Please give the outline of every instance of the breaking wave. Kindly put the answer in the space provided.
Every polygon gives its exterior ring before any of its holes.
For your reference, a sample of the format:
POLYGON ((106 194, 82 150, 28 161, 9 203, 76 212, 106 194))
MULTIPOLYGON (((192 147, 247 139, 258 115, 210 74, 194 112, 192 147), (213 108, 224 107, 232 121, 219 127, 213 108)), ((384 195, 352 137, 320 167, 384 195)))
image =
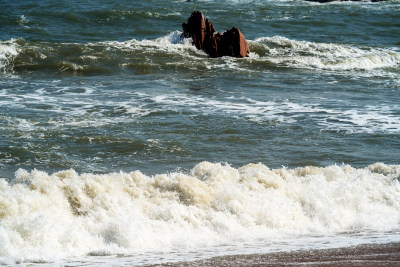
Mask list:
POLYGON ((0 262, 35 261, 49 261, 74 256, 142 253, 148 251, 156 252, 219 245, 229 242, 252 242, 258 240, 284 239, 308 235, 327 235, 345 232, 386 231, 400 229, 400 165, 388 165, 377 163, 364 168, 355 168, 347 165, 339 166, 271 169, 262 164, 249 164, 237 169, 225 164, 202 162, 195 166, 190 173, 172 173, 147 176, 139 171, 114 173, 99 175, 86 173, 81 175, 71 169, 50 174, 36 170, 29 172, 20 168, 10 182, 0 178, 0 262))
POLYGON ((15 58, 18 54, 16 40, 12 39, 13 40, 2 42, 0 42, 0 72, 6 73, 7 72, 13 69, 13 63, 15 58))
POLYGON ((250 47, 252 52, 249 60, 225 58, 221 59, 209 59, 205 53, 196 50, 189 39, 182 39, 179 30, 165 36, 151 40, 144 40, 110 41, 94 43, 62 43, 28 42, 23 39, 16 39, 0 42, 0 68, 1 72, 22 71, 36 71, 40 70, 64 73, 85 74, 87 75, 125 71, 136 74, 145 74, 163 70, 219 69, 224 68, 246 71, 257 70, 261 67, 266 68, 275 68, 288 67, 337 71, 368 71, 385 68, 394 68, 400 64, 400 53, 393 49, 386 48, 359 47, 343 44, 317 43, 293 40, 279 36, 259 38, 253 41, 249 40, 250 47))
POLYGON ((256 39, 253 44, 255 52, 262 59, 266 59, 272 63, 278 65, 289 66, 299 68, 312 68, 317 69, 338 71, 345 70, 371 70, 379 68, 386 68, 395 67, 400 64, 400 53, 390 49, 365 47, 358 47, 344 44, 318 43, 293 40, 279 36, 272 37, 264 37, 256 39))
POLYGON ((21 38, 3 42, 0 42, 0 68, 3 72, 24 71, 47 71, 59 73, 66 73, 90 75, 126 71, 135 74, 145 74, 160 70, 166 67, 176 65, 177 62, 182 62, 182 57, 187 57, 191 58, 192 54, 204 56, 202 52, 196 50, 191 44, 190 40, 181 38, 181 33, 177 31, 157 39, 139 41, 134 39, 121 42, 115 41, 109 41, 93 43, 59 43, 37 42, 29 42, 21 38))

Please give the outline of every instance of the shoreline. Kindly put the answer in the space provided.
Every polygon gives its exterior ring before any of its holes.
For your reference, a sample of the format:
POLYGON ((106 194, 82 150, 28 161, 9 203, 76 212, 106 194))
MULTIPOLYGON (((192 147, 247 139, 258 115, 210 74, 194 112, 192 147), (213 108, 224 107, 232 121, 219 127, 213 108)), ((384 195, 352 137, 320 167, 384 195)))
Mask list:
POLYGON ((275 252, 263 254, 237 255, 219 256, 206 259, 191 261, 165 263, 146 266, 170 266, 174 267, 181 266, 298 266, 302 265, 325 266, 400 266, 400 243, 388 243, 386 244, 364 244, 351 247, 324 249, 301 250, 285 252, 275 252))

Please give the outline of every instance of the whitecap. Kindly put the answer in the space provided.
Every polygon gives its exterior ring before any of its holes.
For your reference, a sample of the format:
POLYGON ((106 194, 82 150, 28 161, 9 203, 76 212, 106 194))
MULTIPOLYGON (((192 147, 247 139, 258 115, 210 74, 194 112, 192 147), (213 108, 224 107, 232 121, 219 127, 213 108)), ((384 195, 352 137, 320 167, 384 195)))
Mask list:
POLYGON ((10 39, 12 40, 0 42, 0 72, 6 73, 12 69, 14 60, 15 58, 19 53, 18 49, 19 45, 17 44, 15 39, 10 39))
POLYGON ((138 171, 102 174, 78 173, 71 169, 49 174, 38 170, 28 171, 21 169, 8 181, 0 178, 0 205, 2 209, 0 216, 0 254, 3 261, 49 261, 95 254, 100 251, 106 255, 118 254, 139 255, 191 251, 222 249, 226 243, 233 247, 259 248, 266 244, 280 244, 290 248, 305 238, 312 239, 319 235, 328 236, 339 235, 344 232, 356 233, 382 231, 399 231, 400 213, 400 185, 399 181, 400 165, 388 165, 377 163, 365 168, 355 168, 348 165, 320 167, 311 166, 292 169, 284 168, 272 169, 260 163, 234 168, 227 164, 200 162, 188 173, 177 172, 160 174, 150 177, 138 171))
MULTIPOLYGON (((23 26, 29 23, 30 22, 26 17, 25 15, 21 15, 19 21, 18 19, 19 24, 23 26)), ((25 27, 27 27, 26 25, 25 27)))
POLYGON ((257 44, 262 44, 265 50, 259 60, 267 60, 275 64, 281 64, 293 67, 315 69, 338 71, 361 70, 371 70, 383 68, 395 67, 400 64, 400 53, 393 49, 387 48, 359 47, 345 44, 319 43, 304 41, 293 40, 280 36, 275 36, 271 37, 265 37, 259 38, 254 41, 257 44))

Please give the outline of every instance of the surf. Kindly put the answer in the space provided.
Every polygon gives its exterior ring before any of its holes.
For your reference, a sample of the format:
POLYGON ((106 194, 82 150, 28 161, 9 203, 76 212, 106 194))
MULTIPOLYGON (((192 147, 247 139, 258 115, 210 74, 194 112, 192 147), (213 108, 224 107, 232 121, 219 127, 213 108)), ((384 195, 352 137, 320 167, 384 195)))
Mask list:
POLYGON ((2 260, 27 261, 53 261, 68 257, 78 257, 102 251, 107 254, 125 254, 172 250, 188 246, 193 249, 240 242, 250 243, 270 239, 283 241, 292 238, 319 235, 335 235, 346 232, 387 231, 398 229, 400 222, 400 207, 398 201, 400 197, 400 166, 377 163, 364 168, 355 168, 348 165, 320 167, 309 167, 271 169, 263 164, 249 164, 236 169, 227 164, 200 162, 189 173, 175 172, 148 176, 139 171, 100 174, 84 173, 80 174, 71 169, 57 172, 51 174, 37 170, 28 171, 23 169, 18 170, 13 178, 0 180, 0 230, 2 239, 0 253, 2 260))

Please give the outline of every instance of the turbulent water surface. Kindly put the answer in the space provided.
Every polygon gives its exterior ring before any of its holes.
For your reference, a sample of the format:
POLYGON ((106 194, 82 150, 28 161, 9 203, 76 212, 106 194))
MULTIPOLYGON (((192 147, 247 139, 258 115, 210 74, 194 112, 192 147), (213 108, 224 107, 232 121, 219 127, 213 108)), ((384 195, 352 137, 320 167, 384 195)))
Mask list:
POLYGON ((359 243, 400 241, 400 2, 343 2, 320 4, 296 0, 212 1, 79 1, 22 1, 0 0, 0 263, 31 262, 79 264, 141 264, 177 260, 187 260, 226 254, 255 253, 303 248, 346 246, 359 243), (248 40, 251 52, 249 58, 211 58, 191 45, 191 40, 181 38, 181 25, 194 9, 202 11, 221 32, 234 26, 239 27, 248 40))

